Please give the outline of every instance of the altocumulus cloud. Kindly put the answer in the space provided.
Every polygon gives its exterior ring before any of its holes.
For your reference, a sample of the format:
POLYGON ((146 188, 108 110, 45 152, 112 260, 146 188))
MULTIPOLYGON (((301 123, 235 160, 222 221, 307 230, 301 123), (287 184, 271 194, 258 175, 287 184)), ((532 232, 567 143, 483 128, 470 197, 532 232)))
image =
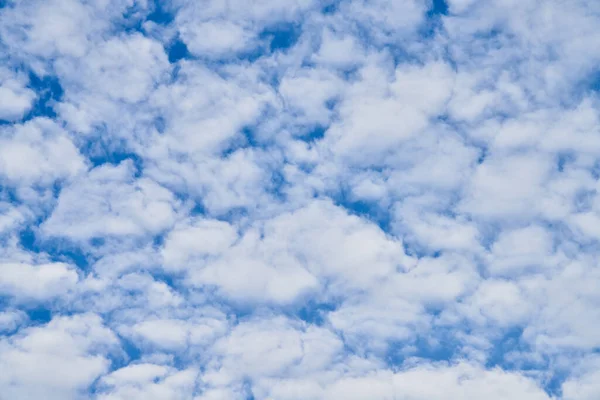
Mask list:
POLYGON ((597 400, 600 396, 600 52, 600 2, 593 0, 264 0, 252 2, 237 0, 7 0, 0 5, 0 398, 14 400, 261 400, 464 400, 597 400))

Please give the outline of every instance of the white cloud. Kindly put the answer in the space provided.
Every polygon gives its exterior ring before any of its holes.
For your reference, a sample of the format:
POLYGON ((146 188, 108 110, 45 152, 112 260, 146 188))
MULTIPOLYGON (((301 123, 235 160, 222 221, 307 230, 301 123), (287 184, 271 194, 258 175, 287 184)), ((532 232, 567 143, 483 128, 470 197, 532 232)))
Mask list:
POLYGON ((98 129, 110 132, 118 138, 129 137, 137 121, 147 118, 147 112, 139 111, 139 103, 148 99, 158 85, 168 79, 171 68, 161 43, 138 34, 114 37, 95 46, 84 58, 72 59, 58 59, 55 63, 57 73, 65 90, 64 100, 56 106, 57 112, 67 123, 67 127, 81 133, 92 134, 98 129), (123 111, 128 107, 137 107, 139 115, 133 118, 123 111))
POLYGON ((173 319, 146 319, 131 326, 123 326, 120 330, 122 334, 132 338, 137 342, 142 343, 147 343, 152 347, 168 351, 184 351, 191 347, 196 353, 200 348, 204 348, 211 343, 218 337, 227 331, 227 323, 225 320, 207 316, 206 318, 199 318, 183 320, 173 319))
POLYGON ((208 365, 208 370, 202 380, 210 387, 228 386, 232 383, 239 383, 246 379, 273 378, 277 377, 312 374, 328 367, 338 354, 342 351, 343 345, 341 341, 328 330, 296 323, 281 317, 249 320, 240 324, 232 330, 230 334, 216 342, 210 351, 214 358, 208 365))
POLYGON ((24 115, 31 107, 36 95, 34 91, 26 87, 27 81, 22 75, 16 74, 12 71, 6 68, 0 68, 0 119, 7 120, 15 120, 23 117, 24 115))
POLYGON ((54 122, 46 118, 37 118, 23 124, 0 128, 0 175, 5 177, 13 185, 29 185, 39 183, 45 185, 51 184, 54 180, 71 178, 85 171, 86 169, 85 161, 67 133, 54 122))
POLYGON ((10 337, 0 339, 0 367, 4 372, 0 378, 0 387, 3 395, 16 399, 43 398, 51 400, 82 398, 90 384, 108 369, 110 363, 103 353, 117 344, 117 339, 111 331, 103 326, 100 318, 91 314, 69 317, 57 317, 44 326, 27 328, 10 337))
POLYGON ((600 376, 599 369, 600 365, 597 356, 589 356, 588 358, 583 358, 578 366, 578 374, 568 379, 561 387, 564 400, 590 400, 596 398, 600 393, 600 385, 598 384, 600 376))
POLYGON ((16 330, 20 326, 28 320, 27 316, 24 312, 18 311, 4 311, 0 313, 0 333, 9 333, 16 330))
POLYGON ((237 233, 234 227, 223 221, 201 219, 199 218, 177 226, 170 232, 165 241, 164 249, 162 251, 163 260, 165 266, 170 269, 184 269, 196 261, 201 267, 203 259, 213 256, 218 256, 228 249, 237 239, 237 233))
POLYGON ((453 76, 451 69, 441 62, 430 63, 422 68, 418 66, 400 66, 393 72, 380 67, 386 61, 373 57, 370 64, 360 69, 360 80, 349 89, 340 106, 340 121, 328 129, 326 142, 337 155, 359 165, 377 164, 388 158, 390 154, 404 142, 412 137, 423 133, 429 124, 429 119, 438 115, 443 111, 444 104, 449 99, 453 76))
POLYGON ((460 206, 461 211, 485 218, 512 218, 527 217, 535 213, 540 208, 538 199, 544 197, 544 190, 543 186, 551 171, 551 163, 548 157, 535 153, 497 157, 491 156, 477 167, 460 206))
POLYGON ((189 399, 194 391, 195 382, 198 372, 191 369, 180 371, 165 366, 150 364, 134 364, 122 368, 102 378, 101 385, 104 387, 101 394, 96 397, 103 400, 112 400, 137 398, 152 399, 189 399))
POLYGON ((383 399, 397 397, 418 400, 433 399, 477 399, 481 398, 504 399, 529 399, 544 400, 549 398, 539 387, 535 382, 520 375, 496 370, 487 371, 478 366, 466 364, 459 364, 455 366, 446 366, 442 365, 438 367, 427 366, 419 367, 398 373, 385 372, 364 377, 340 380, 330 387, 322 398, 334 398, 361 399, 372 398, 383 399))
POLYGON ((117 166, 104 165, 91 170, 88 175, 63 190, 58 199, 58 203, 52 214, 40 228, 44 235, 66 237, 75 240, 87 240, 95 237, 112 236, 139 236, 157 234, 171 226, 175 221, 176 210, 179 204, 171 192, 147 178, 135 178, 133 162, 125 161, 117 166))
POLYGON ((205 153, 220 149, 227 140, 231 140, 244 125, 251 125, 259 116, 266 102, 272 99, 271 88, 259 81, 252 70, 232 70, 223 77, 201 65, 184 61, 178 74, 179 79, 172 84, 160 86, 153 94, 150 100, 152 107, 160 111, 160 115, 165 119, 165 130, 167 134, 157 145, 169 147, 155 150, 163 152, 170 149, 179 153, 190 154, 197 152, 205 153))
POLYGON ((541 227, 537 226, 531 226, 511 231, 503 232, 492 247, 493 260, 491 260, 489 268, 491 273, 495 275, 511 275, 530 270, 542 270, 546 267, 551 267, 551 265, 545 265, 552 259, 553 248, 552 237, 548 231, 541 227))
MULTIPOLYGON (((252 228, 245 232, 236 244, 230 247, 220 247, 218 257, 211 260, 199 244, 197 254, 206 258, 190 262, 187 267, 191 282, 195 285, 216 285, 226 296, 239 300, 251 300, 261 302, 291 303, 306 293, 324 291, 326 296, 343 296, 346 290, 369 290, 391 273, 405 268, 413 262, 404 254, 402 243, 389 238, 375 225, 345 212, 327 201, 316 201, 307 206, 266 221, 262 227, 252 228), (328 283, 326 288, 319 282, 328 283), (365 270, 362 265, 370 265, 365 270)), ((167 240, 165 252, 170 253, 169 246, 179 246, 167 240)), ((228 245, 232 243, 232 237, 230 232, 226 237, 228 245)))
POLYGON ((24 263, 13 262, 9 263, 0 263, 0 294, 12 296, 19 300, 33 300, 42 301, 49 300, 57 296, 64 295, 74 289, 79 279, 78 274, 72 265, 61 263, 53 263, 34 265, 24 263))
POLYGON ((204 57, 214 57, 231 55, 243 50, 251 48, 256 45, 262 28, 279 23, 294 22, 305 12, 311 9, 317 3, 312 0, 294 0, 284 3, 272 0, 263 0, 249 7, 247 3, 237 0, 227 3, 217 0, 212 0, 201 6, 193 3, 177 0, 175 3, 181 6, 177 15, 175 22, 181 37, 193 54, 204 57))

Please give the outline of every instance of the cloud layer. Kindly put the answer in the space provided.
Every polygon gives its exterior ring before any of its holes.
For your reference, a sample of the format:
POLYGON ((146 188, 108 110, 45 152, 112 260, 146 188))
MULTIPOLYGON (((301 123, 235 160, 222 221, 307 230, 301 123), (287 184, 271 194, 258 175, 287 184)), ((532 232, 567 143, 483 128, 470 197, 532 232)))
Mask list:
POLYGON ((600 97, 600 2, 588 0, 494 0, 204 1, 98 0, 0 1, 0 371, 0 395, 14 400, 147 399, 199 400, 402 399, 411 400, 482 399, 587 400, 600 398, 600 97))

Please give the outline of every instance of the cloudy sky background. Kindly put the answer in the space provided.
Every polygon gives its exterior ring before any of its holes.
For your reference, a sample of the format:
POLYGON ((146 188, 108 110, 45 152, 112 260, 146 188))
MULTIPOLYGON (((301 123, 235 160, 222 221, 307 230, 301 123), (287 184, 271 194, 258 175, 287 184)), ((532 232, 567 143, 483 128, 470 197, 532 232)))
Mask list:
POLYGON ((600 3, 596 0, 201 0, 2 0, 0 14, 0 396, 4 400, 146 399, 166 400, 385 400, 528 399, 598 400, 600 392, 600 3))

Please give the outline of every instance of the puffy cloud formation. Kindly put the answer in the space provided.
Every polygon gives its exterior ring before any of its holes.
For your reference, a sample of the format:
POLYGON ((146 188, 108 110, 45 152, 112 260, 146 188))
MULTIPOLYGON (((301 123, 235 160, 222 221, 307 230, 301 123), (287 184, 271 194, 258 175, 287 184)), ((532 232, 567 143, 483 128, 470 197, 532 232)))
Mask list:
POLYGON ((0 6, 0 399, 113 400, 123 399, 218 400, 428 400, 467 399, 588 400, 600 398, 600 58, 600 2, 589 0, 347 0, 234 0, 6 0, 0 6))

